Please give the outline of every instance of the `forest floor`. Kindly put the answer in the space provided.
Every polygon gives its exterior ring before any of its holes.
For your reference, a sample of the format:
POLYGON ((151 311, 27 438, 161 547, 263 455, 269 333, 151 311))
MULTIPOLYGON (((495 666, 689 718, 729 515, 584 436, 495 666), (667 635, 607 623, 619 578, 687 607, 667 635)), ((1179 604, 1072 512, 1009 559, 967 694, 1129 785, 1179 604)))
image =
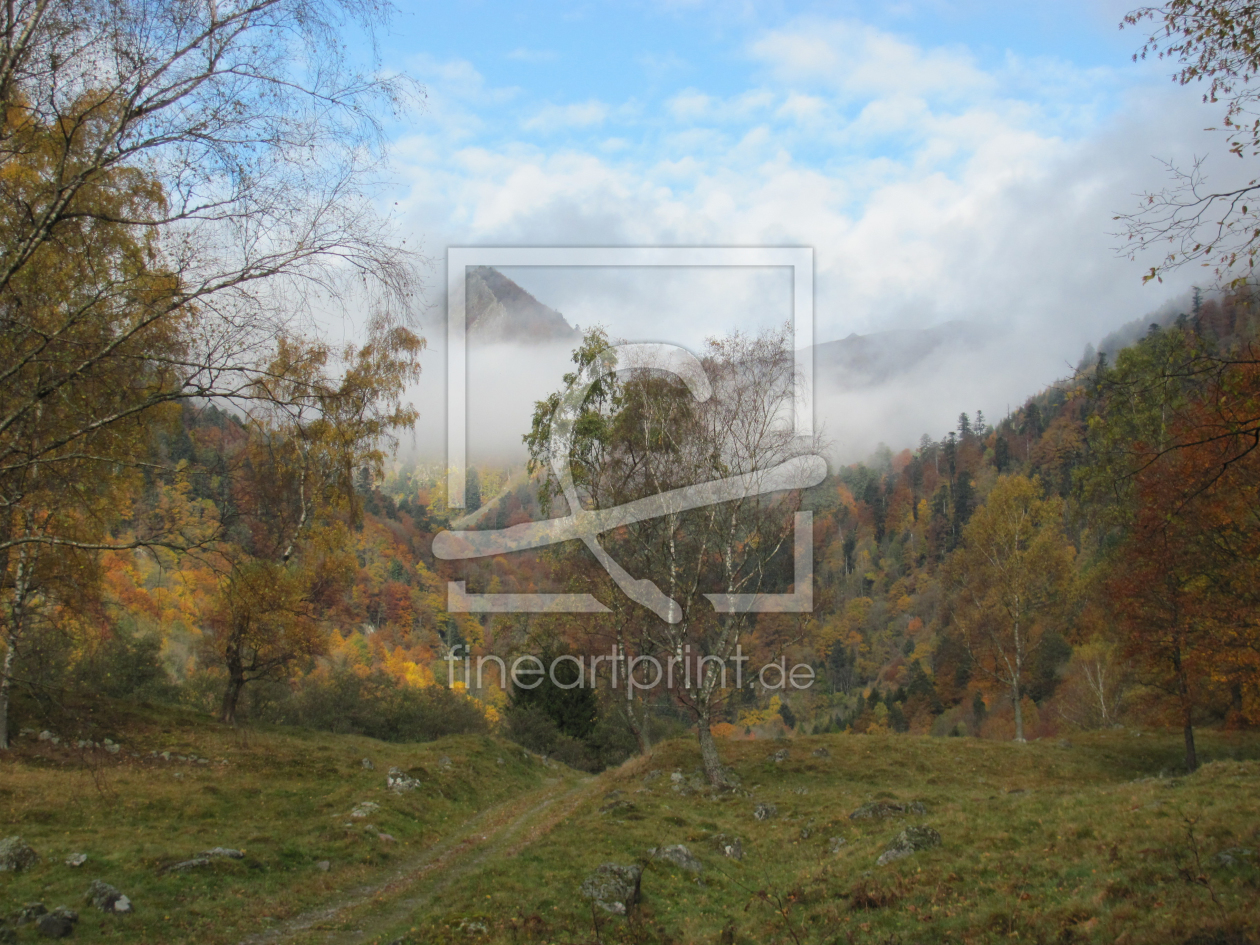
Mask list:
MULTIPOLYGON (((1202 768, 1192 776, 1179 772, 1181 738, 1174 733, 1119 731, 1018 745, 977 740, 838 735, 720 744, 742 788, 714 794, 697 778, 698 750, 684 739, 595 777, 556 766, 495 738, 461 736, 418 746, 284 729, 230 730, 183 712, 127 710, 89 735, 121 743, 119 752, 73 747, 81 732, 62 735, 58 745, 27 735, 0 757, 0 836, 21 835, 42 857, 30 870, 0 874, 0 917, 36 901, 79 910, 75 941, 284 945, 456 942, 867 943, 874 945, 1011 942, 1236 945, 1260 942, 1260 734, 1201 732, 1202 768), (585 878, 604 862, 642 866, 642 901, 624 918, 595 909, 579 892, 585 878), (899 833, 914 824, 939 832, 941 844, 879 867, 877 859, 899 833), (130 896, 133 914, 104 914, 82 901, 95 878, 130 896), (245 854, 181 871, 169 868, 219 845, 245 854), (386 772, 396 765, 422 784, 403 795, 386 790, 386 772), (648 852, 677 843, 688 847, 691 871, 648 852), (888 817, 853 820, 851 812, 880 800, 888 817), (350 812, 367 800, 380 807, 356 818, 350 812), (88 854, 79 868, 64 863, 72 853, 88 854), (757 805, 774 806, 774 815, 758 820, 757 805), (738 837, 743 859, 724 855, 738 837)), ((17 942, 41 941, 33 924, 17 928, 17 942)))

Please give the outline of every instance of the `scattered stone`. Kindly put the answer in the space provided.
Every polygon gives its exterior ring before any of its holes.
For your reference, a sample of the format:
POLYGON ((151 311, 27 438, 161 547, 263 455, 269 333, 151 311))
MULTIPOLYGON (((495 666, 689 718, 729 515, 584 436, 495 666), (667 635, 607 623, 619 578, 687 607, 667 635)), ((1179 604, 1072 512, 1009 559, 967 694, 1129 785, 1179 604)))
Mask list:
POLYGON ((27 904, 14 915, 14 923, 19 927, 36 921, 41 916, 47 914, 48 911, 42 902, 33 902, 27 904))
POLYGON ((723 855, 728 858, 742 861, 743 855, 742 841, 738 838, 728 839, 724 837, 719 837, 719 847, 723 855))
POLYGON ((372 801, 362 801, 351 811, 350 816, 356 819, 362 819, 370 816, 380 810, 380 805, 372 801))
POLYGON ((40 916, 36 921, 37 928, 41 935, 50 938, 63 938, 72 934, 78 921, 78 913, 63 906, 58 906, 50 912, 40 916))
POLYGON ((111 754, 118 754, 122 747, 118 744, 110 742, 107 739, 104 745, 104 750, 111 754))
POLYGON ((842 837, 831 837, 829 840, 829 852, 832 854, 837 854, 846 843, 846 839, 842 837))
POLYGON ((395 837, 387 833, 379 832, 376 837, 383 842, 397 842, 395 837))
POLYGON ((422 782, 407 775, 398 767, 391 767, 387 777, 387 789, 395 793, 401 794, 418 789, 422 782))
POLYGON ((220 846, 207 851, 204 851, 199 854, 200 857, 217 858, 244 859, 244 852, 236 849, 222 847, 220 846))
POLYGON ((452 760, 447 756, 443 756, 439 759, 438 764, 439 768, 445 771, 452 769, 452 760))
POLYGON ((331 863, 327 860, 320 860, 322 861, 317 861, 315 865, 317 869, 322 872, 329 872, 331 868, 331 863))
POLYGON ((648 851, 654 858, 666 860, 689 872, 698 873, 703 872, 703 864, 698 858, 694 856, 686 846, 679 844, 659 848, 653 848, 648 851))
POLYGON ((917 801, 908 803, 885 799, 880 799, 863 805, 849 815, 851 820, 887 819, 891 817, 912 814, 922 815, 926 813, 926 809, 922 803, 917 801))
POLYGON ((201 856, 177 863, 167 868, 165 872, 182 872, 205 867, 211 865, 212 861, 210 857, 201 856))
POLYGON ((772 804, 758 803, 754 811, 754 818, 759 821, 763 821, 777 817, 778 813, 777 806, 772 804))
POLYGON ((1239 847, 1234 847, 1217 853, 1215 859, 1219 865, 1226 866, 1232 866, 1237 865, 1240 861, 1244 862, 1255 858, 1255 851, 1251 849, 1239 847))
POLYGON ((171 760, 171 751, 164 751, 159 754, 164 760, 169 761, 171 760))
POLYGON ((39 857, 35 850, 19 836, 12 836, 0 841, 0 872, 7 871, 20 871, 34 866, 37 862, 39 857))
POLYGON ((825 747, 820 747, 813 750, 812 756, 818 758, 830 758, 830 751, 825 747))
POLYGON ((501 756, 497 758, 496 764, 500 766, 505 766, 506 764, 505 760, 501 756))
POLYGON ((375 770, 375 766, 371 759, 367 757, 364 757, 361 762, 362 769, 372 771, 370 770, 375 770))
POLYGON ((94 880, 86 893, 85 900, 99 910, 107 912, 131 912, 130 901, 115 887, 100 880, 94 880), (124 908, 118 909, 119 902, 125 903, 124 908))
POLYGON ((39 741, 54 741, 55 737, 51 731, 47 730, 44 730, 39 733, 38 738, 39 741))
POLYGON ((790 752, 788 748, 782 748, 775 752, 772 756, 774 763, 778 764, 788 760, 790 756, 790 752))
POLYGON ((595 905, 608 912, 617 915, 625 915, 639 902, 642 871, 637 865, 625 866, 610 862, 603 864, 582 883, 581 890, 583 897, 594 901, 595 905))
POLYGON ((659 769, 652 769, 643 776, 642 781, 645 783, 650 783, 662 776, 663 772, 659 769))
POLYGON ((65 861, 65 864, 70 867, 78 867, 83 865, 88 859, 87 855, 82 853, 74 853, 67 857, 65 861))
POLYGON ((895 860, 910 856, 918 852, 941 844, 941 836, 935 829, 920 825, 912 825, 901 832, 878 858, 877 865, 882 866, 895 860))
POLYGON ((808 789, 804 787, 799 787, 794 789, 794 793, 800 796, 804 796, 808 794, 808 789))
POLYGON ((1065 749, 1069 749, 1073 747, 1073 743, 1068 739, 1064 738, 1059 740, 1057 744, 1059 748, 1065 749))
POLYGON ((670 778, 671 782, 675 784, 680 784, 685 781, 685 777, 679 769, 671 773, 670 778))
POLYGON ((181 772, 174 772, 173 777, 177 780, 183 780, 185 775, 181 772))
POLYGON ((810 839, 812 835, 812 829, 809 825, 801 828, 800 833, 800 838, 802 841, 810 839))

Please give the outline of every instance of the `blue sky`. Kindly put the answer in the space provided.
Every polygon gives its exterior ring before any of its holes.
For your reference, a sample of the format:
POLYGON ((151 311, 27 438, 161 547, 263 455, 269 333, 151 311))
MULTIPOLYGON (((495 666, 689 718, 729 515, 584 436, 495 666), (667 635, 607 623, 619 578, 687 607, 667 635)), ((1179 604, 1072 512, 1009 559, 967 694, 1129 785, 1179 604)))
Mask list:
MULTIPOLYGON (((806 245, 816 252, 816 333, 819 340, 961 319, 990 326, 1006 347, 987 352, 987 370, 970 363, 932 381, 992 416, 1063 374, 1087 342, 1187 291, 1201 273, 1179 274, 1163 285, 1141 286, 1142 263, 1117 255, 1114 214, 1135 208, 1139 192, 1161 186, 1164 172, 1155 157, 1180 161, 1209 153, 1211 172, 1228 177, 1245 171, 1223 159, 1223 142, 1203 128, 1220 120, 1194 90, 1173 85, 1168 64, 1130 61, 1144 34, 1117 26, 1128 6, 1108 1, 1018 5, 940 0, 877 5, 677 2, 517 4, 457 2, 404 5, 381 46, 385 65, 413 76, 426 86, 426 105, 392 129, 399 212, 410 245, 422 244, 439 283, 447 245, 806 245)), ((601 321, 622 335, 695 344, 703 335, 755 323, 758 304, 736 283, 726 295, 702 279, 692 296, 681 281, 631 291, 518 273, 521 283, 580 324, 601 321)), ((905 422, 931 430, 940 418, 914 415, 905 422)))

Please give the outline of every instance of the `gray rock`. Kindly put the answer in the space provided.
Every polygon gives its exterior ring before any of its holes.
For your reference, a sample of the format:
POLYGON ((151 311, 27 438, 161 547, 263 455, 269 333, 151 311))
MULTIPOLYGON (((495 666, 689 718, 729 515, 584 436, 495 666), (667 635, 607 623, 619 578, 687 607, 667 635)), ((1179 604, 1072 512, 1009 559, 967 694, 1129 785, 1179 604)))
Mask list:
POLYGON ((802 841, 810 839, 812 835, 812 828, 809 826, 805 826, 800 829, 800 838, 802 841))
POLYGON ((72 934, 78 921, 78 913, 63 906, 58 906, 50 912, 40 916, 36 921, 36 926, 41 935, 50 938, 63 938, 72 934))
POLYGON ((778 813, 777 806, 772 804, 758 803, 754 811, 754 818, 759 821, 763 821, 777 817, 778 813))
POLYGON ((825 747, 820 747, 813 750, 812 756, 818 758, 828 758, 831 756, 829 750, 825 747))
POLYGON ((501 766, 505 766, 506 764, 505 760, 501 757, 498 757, 496 761, 497 765, 501 766))
POLYGON ((926 813, 924 805, 918 801, 908 803, 894 800, 880 799, 863 805, 849 815, 852 820, 886 819, 896 816, 902 816, 908 814, 922 815, 926 813))
POLYGON ((112 754, 117 754, 121 750, 121 746, 117 744, 104 744, 104 750, 112 754))
POLYGON ((895 860, 910 856, 918 852, 941 844, 941 835, 932 828, 920 825, 914 825, 904 829, 890 844, 877 860, 877 865, 882 866, 895 860))
POLYGON ((671 782, 675 784, 680 784, 685 781, 685 777, 681 771, 675 771, 671 773, 670 778, 671 782))
POLYGON ((0 872, 7 871, 15 872, 32 867, 38 862, 39 857, 35 850, 19 836, 12 836, 0 841, 0 872))
POLYGON ((165 872, 183 872, 195 869, 206 867, 212 864, 211 858, 202 856, 177 863, 167 868, 165 872))
POLYGON ((70 867, 78 867, 83 865, 88 859, 87 855, 82 853, 74 853, 67 857, 65 861, 65 864, 70 867))
POLYGON ((452 767, 452 760, 447 756, 441 756, 438 762, 438 767, 443 770, 450 770, 452 767))
POLYGON ((362 801, 351 811, 350 816, 356 819, 362 819, 368 817, 380 810, 380 806, 378 803, 371 801, 362 801))
POLYGON ((51 731, 47 730, 44 730, 39 733, 38 738, 39 741, 54 741, 55 737, 51 731))
POLYGON ((721 851, 724 856, 731 859, 742 860, 743 856, 743 850, 740 838, 735 838, 729 841, 723 838, 721 845, 721 851))
POLYGON ((122 895, 114 903, 113 911, 117 914, 131 913, 133 909, 131 902, 126 895, 122 895))
POLYGON ((660 769, 652 769, 641 779, 645 783, 649 783, 661 777, 663 773, 660 769))
POLYGON ((625 915, 639 902, 642 871, 637 865, 627 866, 609 862, 603 864, 582 883, 581 893, 584 897, 593 901, 599 908, 616 915, 625 915))
POLYGON ((27 904, 14 915, 14 922, 18 927, 34 922, 41 916, 47 914, 48 911, 42 902, 33 902, 27 904))
POLYGON ((99 910, 107 912, 118 911, 130 911, 130 902, 128 901, 124 910, 116 910, 116 903, 126 898, 117 888, 100 880, 94 880, 85 895, 85 900, 99 910))
POLYGON ((375 766, 371 759, 367 757, 364 757, 361 762, 362 769, 372 771, 370 770, 375 770, 375 766))
POLYGON ((422 782, 407 775, 399 767, 392 767, 389 771, 387 778, 387 789, 398 794, 408 793, 421 787, 422 782))
POLYGON ((689 872, 696 873, 702 872, 704 867, 701 861, 691 853, 687 847, 680 844, 659 848, 653 848, 648 851, 654 858, 663 859, 689 872))
POLYGON ((317 861, 315 865, 318 870, 322 872, 329 872, 331 868, 331 863, 327 860, 320 860, 322 861, 317 861))
POLYGON ((1237 865, 1241 862, 1246 862, 1252 860, 1255 856, 1255 851, 1247 848, 1237 847, 1233 847, 1220 852, 1215 857, 1216 862, 1220 865, 1225 866, 1233 866, 1237 865))
POLYGON ((829 853, 834 854, 840 852, 841 848, 847 843, 846 839, 842 837, 833 837, 829 839, 829 853))
POLYGON ((781 763, 789 759, 790 755, 790 750, 786 748, 781 748, 773 754, 772 759, 776 764, 781 763))
POLYGON ((243 851, 219 846, 207 851, 199 853, 199 857, 218 858, 243 859, 245 855, 243 851))

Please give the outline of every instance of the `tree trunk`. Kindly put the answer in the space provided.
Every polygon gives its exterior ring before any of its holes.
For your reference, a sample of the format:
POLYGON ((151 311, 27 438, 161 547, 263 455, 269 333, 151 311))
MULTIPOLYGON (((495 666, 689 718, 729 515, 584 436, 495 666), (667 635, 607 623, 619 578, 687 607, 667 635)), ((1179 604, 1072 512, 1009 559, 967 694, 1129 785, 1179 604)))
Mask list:
POLYGON ((220 721, 226 724, 235 725, 238 702, 246 681, 243 668, 237 660, 228 664, 229 678, 224 695, 220 716, 220 721))
POLYGON ((10 748, 9 727, 9 709, 11 688, 12 668, 15 656, 15 649, 14 642, 11 638, 7 643, 2 672, 0 670, 0 750, 6 750, 10 748))
POLYGON ((1198 766, 1192 719, 1192 703, 1187 676, 1181 658, 1179 649, 1174 651, 1173 659, 1177 674, 1179 698, 1181 702, 1185 748, 1185 759, 1187 771, 1192 772, 1196 771, 1198 766))
POLYGON ((727 785, 727 779, 710 727, 710 717, 709 708, 707 704, 698 711, 698 733, 702 759, 706 775, 711 785, 715 787, 721 787, 727 785))
POLYGON ((641 719, 636 709, 634 701, 629 701, 626 706, 625 717, 638 745, 640 755, 645 755, 649 753, 652 747, 648 730, 648 716, 645 708, 641 719))
POLYGON ((1018 679, 1015 679, 1012 685, 1012 696, 1014 704, 1015 734, 1014 741, 1018 743, 1026 743, 1024 735, 1020 687, 1018 679))

